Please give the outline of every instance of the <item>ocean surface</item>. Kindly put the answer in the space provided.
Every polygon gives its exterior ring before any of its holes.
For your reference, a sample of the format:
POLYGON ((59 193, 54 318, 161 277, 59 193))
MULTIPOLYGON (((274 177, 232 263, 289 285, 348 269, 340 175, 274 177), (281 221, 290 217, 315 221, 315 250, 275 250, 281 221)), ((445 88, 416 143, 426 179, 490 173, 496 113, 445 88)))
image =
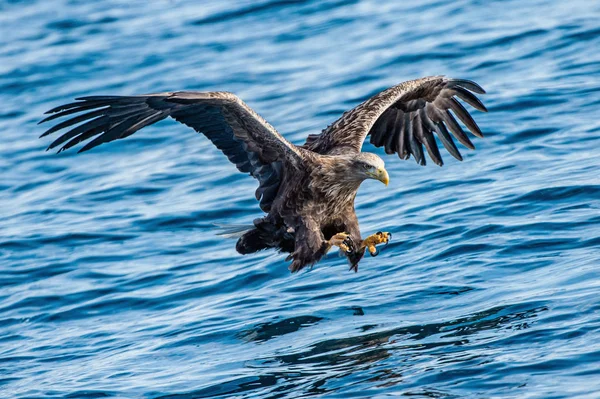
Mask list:
MULTIPOLYGON (((168 1, 1 0, 0 9, 0 398, 389 398, 600 398, 600 3, 596 1, 420 1, 168 1), (363 183, 356 202, 364 236, 379 230, 392 232, 394 239, 377 258, 364 257, 357 275, 334 253, 310 270, 291 275, 283 256, 272 251, 242 257, 235 252, 235 241, 218 236, 216 224, 248 224, 262 214, 254 198, 255 180, 238 172, 206 138, 173 121, 164 121, 124 140, 104 145, 85 154, 44 152, 52 138, 37 139, 46 128, 36 125, 46 110, 80 96, 98 94, 126 95, 171 90, 225 90, 235 92, 297 145, 372 94, 405 80, 438 74, 478 81, 489 93, 482 97, 490 112, 486 114, 470 109, 486 136, 460 163, 444 152, 444 168, 384 156, 391 180, 389 188, 373 181, 363 183)), ((384 153, 367 143, 366 151, 384 153)))

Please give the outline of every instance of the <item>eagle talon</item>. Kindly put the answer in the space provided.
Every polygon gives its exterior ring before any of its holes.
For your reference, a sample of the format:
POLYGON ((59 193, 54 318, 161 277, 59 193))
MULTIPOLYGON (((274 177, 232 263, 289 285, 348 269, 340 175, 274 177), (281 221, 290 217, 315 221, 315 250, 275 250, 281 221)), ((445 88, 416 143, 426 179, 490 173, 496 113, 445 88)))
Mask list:
POLYGON ((337 246, 342 251, 348 254, 355 252, 355 247, 354 242, 350 236, 346 233, 338 233, 332 237, 329 241, 329 249, 333 246, 337 246))
POLYGON ((354 242, 350 236, 349 236, 344 239, 343 244, 348 248, 344 251, 349 254, 355 252, 355 247, 354 242))
POLYGON ((379 231, 374 234, 368 237, 364 240, 362 244, 362 248, 367 248, 371 256, 376 257, 380 252, 376 245, 383 244, 387 245, 391 239, 392 234, 379 231))

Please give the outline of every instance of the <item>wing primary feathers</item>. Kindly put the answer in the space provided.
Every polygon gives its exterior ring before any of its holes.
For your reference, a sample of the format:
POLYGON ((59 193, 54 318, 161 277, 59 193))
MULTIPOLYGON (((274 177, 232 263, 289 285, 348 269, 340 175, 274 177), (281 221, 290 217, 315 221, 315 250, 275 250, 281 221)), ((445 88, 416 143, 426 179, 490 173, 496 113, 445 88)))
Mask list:
POLYGON ((67 127, 84 121, 90 119, 103 115, 106 109, 99 109, 94 111, 86 113, 62 122, 52 127, 42 134, 39 138, 44 137, 50 134, 67 127))
MULTIPOLYGON (((374 124, 370 139, 370 142, 376 146, 378 141, 382 134, 383 130, 382 126, 383 122, 381 116, 374 124)), ((310 134, 307 140, 307 144, 311 144, 309 142, 310 138, 310 134)))
POLYGON ((61 136, 50 145, 47 150, 51 149, 61 144, 67 140, 72 139, 58 151, 61 152, 71 147, 76 144, 102 132, 107 131, 127 120, 131 121, 134 117, 134 121, 140 118, 145 118, 157 112, 138 105, 113 109, 109 110, 102 109, 102 111, 106 111, 105 114, 95 118, 74 128, 61 136), (111 118, 118 122, 113 126, 111 126, 111 118), (76 139, 74 137, 80 134, 76 139))
POLYGON ((427 134, 424 134, 425 141, 425 145, 426 149, 429 154, 431 159, 439 166, 443 166, 443 161, 440 153, 434 138, 432 134, 428 132, 427 134))
POLYGON ((403 128, 399 131, 398 138, 397 146, 398 150, 398 155, 400 159, 406 159, 409 154, 409 149, 407 145, 407 138, 408 136, 406 128, 407 124, 406 118, 410 115, 405 113, 404 118, 403 128))
MULTIPOLYGON (((56 113, 45 118, 38 122, 39 124, 53 120, 62 117, 75 113, 91 109, 97 108, 100 106, 96 103, 91 103, 87 104, 84 102, 82 102, 80 107, 73 107, 64 111, 56 113)), ((102 109, 106 109, 107 105, 106 107, 102 109)))
POLYGON ((409 119, 406 127, 406 131, 408 135, 411 151, 417 163, 424 166, 426 165, 426 160, 423 153, 422 145, 415 136, 410 120, 409 119))
POLYGON ((401 129, 403 124, 403 117, 404 113, 400 110, 396 110, 395 116, 393 113, 391 117, 392 122, 388 126, 392 127, 388 131, 388 135, 386 139, 385 148, 385 152, 388 154, 393 154, 396 150, 396 142, 395 138, 398 133, 399 129, 401 129))
POLYGON ((460 86, 464 88, 474 92, 478 94, 486 94, 486 91, 479 85, 475 82, 470 80, 460 79, 448 79, 448 86, 449 88, 453 88, 457 86, 460 86))
MULTIPOLYGON (((393 129, 395 122, 395 111, 394 109, 390 109, 390 111, 385 120, 383 124, 383 127, 385 131, 385 133, 381 138, 380 143, 380 147, 382 145, 386 148, 386 144, 389 134, 390 130, 393 129)), ((386 152, 387 154, 387 149, 386 152)))
POLYGON ((399 152, 399 141, 402 134, 405 130, 406 126, 406 118, 407 114, 400 110, 397 110, 392 143, 392 148, 393 152, 399 152))
POLYGON ((459 151, 453 141, 448 131, 442 122, 438 122, 434 124, 440 140, 448 152, 455 158, 460 161, 464 160, 463 159, 459 151))
POLYGON ((121 138, 127 137, 132 134, 146 126, 153 124, 167 117, 168 116, 161 112, 159 113, 155 113, 143 118, 128 129, 121 138))
MULTIPOLYGON (((106 116, 101 116, 82 124, 76 127, 61 135, 48 146, 47 150, 52 149, 70 139, 80 134, 81 133, 85 134, 86 132, 99 127, 104 127, 108 122, 109 118, 106 116)), ((99 132, 103 130, 102 128, 99 132)))
POLYGON ((144 98, 144 96, 119 96, 97 95, 95 96, 87 96, 75 98, 77 100, 84 101, 115 102, 120 102, 129 103, 133 100, 139 100, 144 98))
POLYGON ((478 110, 484 112, 488 112, 488 111, 484 104, 474 95, 470 92, 461 86, 457 86, 452 89, 458 97, 478 110))
POLYGON ((448 99, 450 107, 458 117, 467 127, 472 133, 478 137, 483 138, 483 135, 480 129, 475 122, 466 109, 454 98, 448 99))
POLYGON ((410 142, 410 138, 413 134, 413 128, 411 120, 411 115, 405 112, 403 120, 403 127, 399 135, 399 142, 400 146, 398 148, 398 156, 402 159, 408 159, 410 152, 409 145, 407 145, 407 138, 410 142))
MULTIPOLYGON (((99 101, 77 101, 75 102, 69 103, 58 106, 51 109, 45 112, 44 114, 52 114, 57 112, 80 107, 86 105, 91 105, 95 103, 96 107, 102 106, 103 102, 99 101)), ((103 105, 107 105, 109 104, 105 104, 103 105)))
POLYGON ((473 150, 476 148, 453 116, 448 110, 445 110, 440 112, 441 117, 443 121, 447 124, 449 129, 459 142, 469 149, 473 150))
POLYGON ((432 132, 435 130, 431 121, 427 115, 425 109, 420 109, 418 114, 419 116, 419 122, 421 125, 422 138, 421 139, 430 157, 437 165, 441 166, 443 165, 443 161, 432 132))
MULTIPOLYGON (((156 113, 154 110, 149 110, 142 114, 137 114, 123 120, 114 126, 111 126, 109 130, 94 139, 79 150, 78 153, 84 152, 97 146, 103 143, 112 141, 121 138, 122 133, 123 134, 136 123, 141 120, 151 116, 156 113)), ((82 141, 88 138, 89 137, 84 137, 82 141)))
MULTIPOLYGON (((417 140, 417 141, 421 143, 424 142, 423 131, 423 126, 419 114, 417 114, 413 120, 412 129, 412 134, 417 140)), ((415 159, 419 162, 416 157, 415 155, 415 159)))
POLYGON ((441 111, 433 106, 428 106, 426 111, 422 111, 422 115, 427 129, 433 132, 435 131, 446 150, 454 157, 460 161, 462 161, 462 157, 451 137, 445 125, 444 126, 442 115, 445 111, 441 111))
POLYGON ((373 129, 373 133, 371 134, 371 138, 370 142, 376 146, 381 146, 385 137, 387 124, 387 120, 391 111, 392 110, 388 109, 379 117, 373 129))
POLYGON ((58 150, 58 153, 62 152, 85 140, 86 140, 103 132, 106 131, 106 125, 103 125, 90 129, 83 133, 73 138, 58 150))

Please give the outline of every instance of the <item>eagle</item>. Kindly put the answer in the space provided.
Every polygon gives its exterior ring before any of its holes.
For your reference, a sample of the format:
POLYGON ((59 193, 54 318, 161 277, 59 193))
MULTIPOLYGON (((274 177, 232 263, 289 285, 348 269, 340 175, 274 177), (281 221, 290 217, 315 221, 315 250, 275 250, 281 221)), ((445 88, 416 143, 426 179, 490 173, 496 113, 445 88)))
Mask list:
POLYGON ((272 248, 288 254, 290 272, 296 272, 319 261, 334 246, 347 257, 351 270, 357 271, 359 262, 367 250, 373 257, 379 253, 378 245, 388 243, 392 234, 380 231, 362 239, 354 203, 360 184, 367 179, 375 179, 388 186, 389 176, 382 159, 377 154, 360 151, 367 137, 375 147, 383 147, 386 154, 396 154, 402 161, 413 157, 418 164, 426 165, 426 153, 433 162, 442 167, 443 162, 434 134, 448 152, 460 161, 462 157, 454 142, 453 137, 466 148, 475 148, 456 118, 460 120, 474 136, 483 137, 481 130, 458 99, 481 111, 488 111, 475 94, 486 94, 481 86, 469 80, 432 76, 401 83, 378 93, 344 114, 319 134, 310 134, 303 145, 294 145, 283 137, 278 131, 234 94, 225 91, 213 92, 181 91, 129 96, 86 96, 47 111, 48 116, 39 123, 71 116, 43 133, 41 137, 69 128, 49 145, 47 150, 57 148, 61 152, 91 138, 78 152, 87 151, 101 144, 128 137, 144 127, 170 117, 204 135, 243 173, 247 173, 259 181, 255 196, 264 215, 254 220, 252 226, 239 234, 236 249, 242 255, 272 248))

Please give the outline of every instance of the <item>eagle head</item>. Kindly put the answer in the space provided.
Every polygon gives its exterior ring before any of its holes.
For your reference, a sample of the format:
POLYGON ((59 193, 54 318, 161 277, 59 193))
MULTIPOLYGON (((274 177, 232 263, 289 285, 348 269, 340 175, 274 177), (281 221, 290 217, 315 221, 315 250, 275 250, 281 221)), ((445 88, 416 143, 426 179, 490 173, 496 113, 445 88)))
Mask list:
POLYGON ((387 171, 386 171, 384 162, 380 157, 373 153, 362 152, 352 158, 351 162, 352 174, 353 175, 361 180, 370 179, 374 179, 382 182, 387 186, 389 182, 389 176, 387 171))

